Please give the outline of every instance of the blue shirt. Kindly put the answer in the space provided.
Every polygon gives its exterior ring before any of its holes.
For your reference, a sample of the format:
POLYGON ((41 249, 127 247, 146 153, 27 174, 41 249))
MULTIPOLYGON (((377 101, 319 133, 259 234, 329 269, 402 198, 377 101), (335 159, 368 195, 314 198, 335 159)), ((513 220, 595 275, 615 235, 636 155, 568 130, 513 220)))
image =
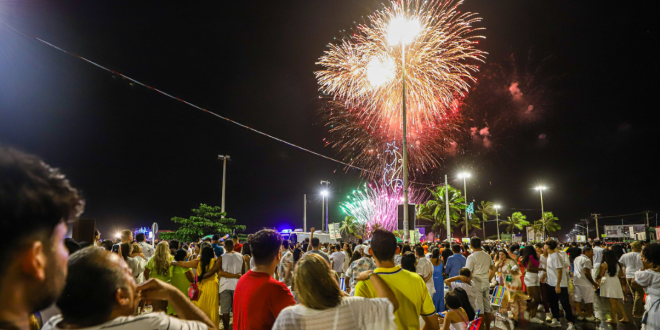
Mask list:
POLYGON ((214 250, 216 257, 218 257, 225 253, 224 252, 223 247, 219 245, 214 243, 212 246, 214 250))
POLYGON ((459 254, 452 254, 454 255, 448 257, 445 269, 445 273, 447 273, 450 278, 453 277, 458 276, 459 274, 460 269, 464 268, 466 264, 466 259, 463 255, 459 254))

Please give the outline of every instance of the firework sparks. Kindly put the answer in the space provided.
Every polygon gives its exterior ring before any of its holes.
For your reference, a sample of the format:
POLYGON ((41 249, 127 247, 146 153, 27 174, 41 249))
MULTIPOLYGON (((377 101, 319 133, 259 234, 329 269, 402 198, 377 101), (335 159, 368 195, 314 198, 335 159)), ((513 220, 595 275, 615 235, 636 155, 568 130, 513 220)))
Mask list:
POLYGON ((330 127, 332 144, 342 151, 349 151, 344 159, 376 170, 379 166, 378 155, 382 154, 384 143, 401 139, 401 85, 402 59, 405 59, 408 118, 408 138, 411 142, 410 170, 434 168, 439 162, 437 152, 445 149, 453 140, 447 138, 446 131, 450 131, 457 106, 456 102, 465 96, 474 79, 471 75, 479 69, 474 61, 483 61, 485 53, 475 48, 481 36, 473 34, 480 29, 472 26, 481 20, 475 13, 461 13, 457 8, 464 1, 412 0, 392 1, 389 6, 369 17, 367 23, 358 25, 354 34, 344 37, 340 43, 331 45, 318 62, 325 69, 315 72, 321 91, 332 98, 325 110, 327 123, 330 127), (401 40, 401 36, 394 36, 390 31, 417 30, 414 38, 402 41, 407 47, 390 46, 392 39, 401 40), (374 153, 367 153, 358 158, 353 151, 358 147, 360 152, 376 149, 374 153), (388 29, 392 25, 400 25, 401 29, 388 29), (428 147, 428 151, 411 151, 428 147))
MULTIPOLYGON (((398 205, 402 203, 402 189, 394 190, 382 185, 365 183, 364 185, 353 192, 349 197, 349 201, 342 203, 340 206, 343 212, 350 216, 354 216, 359 223, 372 225, 378 222, 384 229, 392 231, 397 229, 397 211, 398 205)), ((420 204, 427 197, 425 193, 426 189, 411 188, 409 194, 410 203, 415 204, 420 204)))

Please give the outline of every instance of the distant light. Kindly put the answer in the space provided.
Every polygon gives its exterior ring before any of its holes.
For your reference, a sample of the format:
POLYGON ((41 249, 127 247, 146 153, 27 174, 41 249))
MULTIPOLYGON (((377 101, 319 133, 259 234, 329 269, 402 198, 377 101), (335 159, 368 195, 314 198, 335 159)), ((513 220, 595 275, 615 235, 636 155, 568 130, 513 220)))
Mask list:
POLYGON ((321 195, 325 197, 326 196, 328 196, 328 192, 327 190, 323 190, 322 192, 321 190, 321 195))
POLYGON ((534 188, 537 190, 544 190, 548 188, 544 186, 543 186, 538 186, 534 188))
POLYGON ((461 173, 457 176, 459 176, 459 178, 470 178, 471 176, 471 174, 469 173, 467 173, 463 172, 465 173, 461 173))
POLYGON ((116 238, 120 238, 121 237, 121 233, 117 232, 119 233, 116 233, 115 237, 116 235, 116 238))
POLYGON ((496 209, 498 209, 502 206, 498 205, 495 205, 493 207, 496 209))

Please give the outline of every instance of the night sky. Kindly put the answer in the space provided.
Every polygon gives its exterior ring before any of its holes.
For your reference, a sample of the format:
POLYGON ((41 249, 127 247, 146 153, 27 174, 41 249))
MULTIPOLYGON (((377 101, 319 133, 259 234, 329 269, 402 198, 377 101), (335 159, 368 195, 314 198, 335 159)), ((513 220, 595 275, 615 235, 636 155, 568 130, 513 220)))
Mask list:
MULTIPOLYGON (((308 227, 321 225, 320 180, 331 181, 330 220, 342 220, 338 204, 362 181, 359 172, 254 133, 156 93, 12 31, 0 23, 0 141, 37 155, 61 169, 88 200, 84 217, 93 217, 104 238, 120 229, 160 223, 160 229, 175 229, 169 218, 188 215, 200 203, 220 205, 222 168, 217 154, 231 154, 227 176, 227 213, 253 232, 263 227, 302 228, 303 194, 308 194, 308 227)), ((503 130, 503 137, 486 151, 468 147, 423 179, 438 182, 445 173, 458 185, 457 174, 466 169, 474 174, 466 186, 469 199, 493 201, 502 204, 502 218, 519 209, 531 220, 540 218, 540 201, 534 185, 548 185, 544 195, 545 210, 554 212, 566 232, 573 223, 594 213, 606 216, 658 210, 660 174, 657 170, 657 78, 660 65, 653 50, 659 42, 650 4, 598 3, 583 1, 557 1, 467 0, 461 10, 479 12, 485 32, 479 47, 488 53, 486 64, 502 63, 512 57, 525 59, 530 52, 537 58, 551 58, 539 79, 547 79, 548 104, 535 119, 503 130)), ((345 0, 247 1, 38 1, 0 0, 0 20, 24 31, 171 94, 279 138, 334 158, 338 155, 321 141, 327 136, 318 112, 321 106, 313 72, 322 68, 314 63, 339 33, 383 6, 381 1, 345 0)), ((623 217, 625 223, 642 223, 643 215, 623 217)), ((621 216, 600 223, 621 224, 621 216)), ((495 226, 489 223, 488 234, 494 234, 495 226)))

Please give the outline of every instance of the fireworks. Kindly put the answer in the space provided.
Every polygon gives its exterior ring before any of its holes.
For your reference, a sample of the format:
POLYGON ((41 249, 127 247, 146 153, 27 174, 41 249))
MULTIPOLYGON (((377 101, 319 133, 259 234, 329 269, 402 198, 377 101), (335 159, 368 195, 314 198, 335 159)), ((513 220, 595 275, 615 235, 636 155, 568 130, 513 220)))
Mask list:
POLYGON ((320 86, 320 91, 332 98, 323 110, 332 136, 329 143, 343 152, 345 160, 377 171, 382 164, 378 157, 383 151, 386 143, 401 139, 402 61, 405 60, 408 130, 410 143, 409 170, 426 170, 439 164, 439 154, 453 141, 450 136, 459 100, 466 95, 470 83, 475 81, 471 74, 479 68, 470 62, 483 61, 485 53, 476 49, 477 39, 483 37, 472 33, 481 29, 471 26, 481 20, 475 13, 462 13, 456 8, 464 1, 412 0, 392 1, 388 7, 370 16, 367 23, 358 25, 354 34, 347 36, 338 44, 332 44, 318 62, 324 69, 315 73, 320 86), (393 39, 401 40, 405 47, 391 46, 393 39), (403 35, 393 35, 393 31, 404 31, 403 35), (388 29, 396 25, 399 29, 388 29), (400 39, 412 35, 406 40, 400 39))
MULTIPOLYGON (((354 191, 349 197, 349 201, 341 204, 341 208, 347 215, 355 217, 359 223, 372 225, 378 223, 382 225, 384 229, 392 231, 397 229, 397 207, 402 201, 402 193, 401 189, 394 190, 382 185, 365 183, 362 187, 354 191)), ((422 203, 426 195, 426 189, 421 189, 411 188, 409 192, 410 203, 417 204, 422 203)))

